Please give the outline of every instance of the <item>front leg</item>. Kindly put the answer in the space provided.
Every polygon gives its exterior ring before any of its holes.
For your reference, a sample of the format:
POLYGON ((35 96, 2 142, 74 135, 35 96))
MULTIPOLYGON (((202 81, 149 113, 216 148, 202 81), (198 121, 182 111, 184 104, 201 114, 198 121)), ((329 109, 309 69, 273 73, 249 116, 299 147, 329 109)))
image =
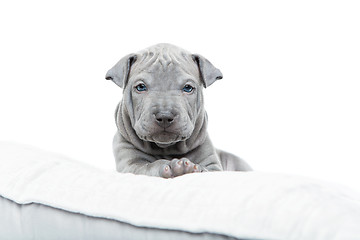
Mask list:
POLYGON ((126 173, 130 173, 153 176, 158 176, 168 178, 179 176, 184 174, 203 171, 204 170, 200 165, 192 163, 188 158, 183 158, 179 159, 175 158, 171 160, 161 159, 157 159, 153 156, 145 153, 137 149, 130 143, 123 139, 119 133, 117 133, 114 138, 113 145, 114 154, 116 163, 116 167, 118 172, 126 173))
POLYGON ((117 164, 117 169, 119 172, 139 174, 144 175, 155 176, 159 176, 165 178, 171 178, 183 175, 188 173, 192 173, 206 171, 204 168, 197 164, 192 163, 189 159, 183 158, 179 159, 175 158, 172 160, 160 159, 153 162, 149 162, 138 159, 133 159, 125 162, 123 158, 121 163, 117 164))

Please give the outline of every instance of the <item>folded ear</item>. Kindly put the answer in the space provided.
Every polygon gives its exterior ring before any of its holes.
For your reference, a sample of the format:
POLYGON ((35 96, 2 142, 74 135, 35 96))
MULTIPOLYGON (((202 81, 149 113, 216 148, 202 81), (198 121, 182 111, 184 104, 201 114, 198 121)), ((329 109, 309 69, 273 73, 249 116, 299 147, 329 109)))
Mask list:
POLYGON ((131 67, 131 65, 135 62, 137 58, 136 54, 130 54, 124 57, 117 63, 107 72, 105 77, 107 80, 111 80, 115 83, 121 88, 125 88, 125 87, 127 83, 131 67))
POLYGON ((216 68, 205 58, 198 54, 193 54, 192 57, 195 62, 198 66, 201 78, 205 87, 205 88, 209 86, 217 80, 224 78, 220 70, 216 68))

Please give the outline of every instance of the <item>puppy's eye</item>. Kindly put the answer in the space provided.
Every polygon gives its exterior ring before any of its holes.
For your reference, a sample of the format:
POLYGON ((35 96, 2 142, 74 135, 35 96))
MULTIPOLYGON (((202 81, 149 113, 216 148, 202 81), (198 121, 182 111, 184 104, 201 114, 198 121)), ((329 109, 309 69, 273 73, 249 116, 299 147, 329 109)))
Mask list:
POLYGON ((139 84, 135 87, 137 91, 141 92, 146 91, 147 91, 147 88, 145 84, 141 83, 139 84))
POLYGON ((192 85, 186 84, 183 89, 183 91, 189 93, 193 91, 194 89, 194 87, 190 86, 192 85))

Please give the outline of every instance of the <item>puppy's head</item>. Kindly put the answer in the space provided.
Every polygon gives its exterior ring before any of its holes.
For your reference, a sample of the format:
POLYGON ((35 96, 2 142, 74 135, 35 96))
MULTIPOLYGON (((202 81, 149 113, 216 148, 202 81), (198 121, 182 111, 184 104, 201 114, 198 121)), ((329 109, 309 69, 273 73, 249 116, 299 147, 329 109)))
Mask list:
POLYGON ((198 117, 204 114, 202 88, 209 86, 217 80, 222 78, 221 72, 217 69, 207 60, 201 56, 196 54, 191 54, 184 50, 169 44, 158 44, 142 51, 136 54, 131 54, 124 57, 112 68, 106 73, 106 79, 114 81, 119 86, 124 89, 123 102, 126 108, 130 118, 132 127, 140 139, 156 143, 160 147, 166 147, 174 144, 178 142, 187 140, 193 133, 198 117))

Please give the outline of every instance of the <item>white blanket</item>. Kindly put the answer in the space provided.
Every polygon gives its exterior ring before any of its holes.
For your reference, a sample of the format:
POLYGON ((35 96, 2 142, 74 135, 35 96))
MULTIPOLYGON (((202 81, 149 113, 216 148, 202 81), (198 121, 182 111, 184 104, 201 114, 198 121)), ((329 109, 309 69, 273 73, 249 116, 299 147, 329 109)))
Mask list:
MULTIPOLYGON (((207 233, 222 237, 227 236, 239 239, 302 239, 311 240, 351 239, 360 240, 360 196, 355 192, 323 182, 296 176, 255 172, 224 172, 191 174, 171 179, 106 172, 81 163, 70 160, 60 155, 49 153, 25 146, 0 142, 0 196, 21 205, 35 203, 87 216, 113 220, 139 227, 175 230, 198 234, 207 233)), ((25 226, 30 223, 19 221, 13 223, 14 231, 21 231, 22 227, 16 227, 16 223, 25 226)), ((11 229, 7 229, 7 234, 11 233, 11 229)), ((62 232, 58 232, 56 236, 61 236, 62 232)), ((0 225, 0 239, 2 233, 0 225)))

